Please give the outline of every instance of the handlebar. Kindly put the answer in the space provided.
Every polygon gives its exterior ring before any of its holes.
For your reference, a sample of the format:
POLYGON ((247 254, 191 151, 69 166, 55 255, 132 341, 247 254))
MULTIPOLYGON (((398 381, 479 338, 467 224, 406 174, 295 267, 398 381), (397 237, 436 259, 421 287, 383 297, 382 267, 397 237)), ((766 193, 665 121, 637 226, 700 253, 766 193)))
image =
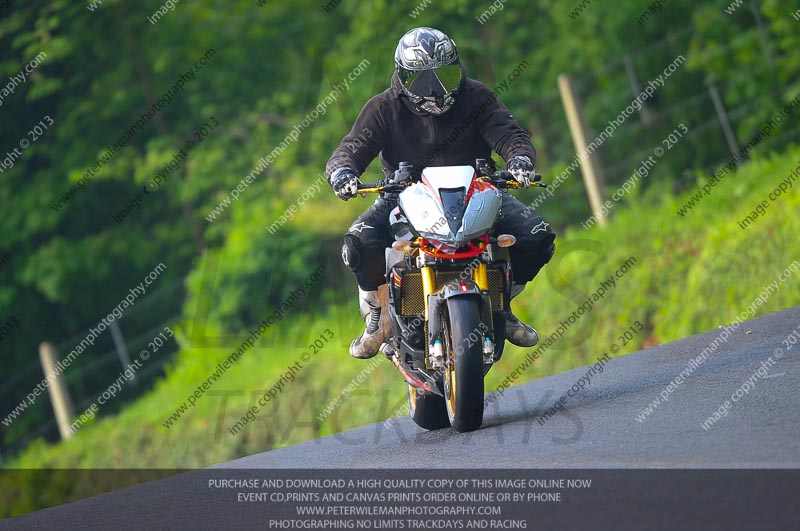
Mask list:
POLYGON ((403 191, 411 182, 394 183, 384 184, 380 182, 372 184, 359 184, 356 191, 360 194, 375 193, 398 193, 403 191))
MULTIPOLYGON (((376 183, 358 184, 357 193, 364 195, 370 193, 400 193, 413 182, 411 181, 403 181, 396 183, 384 183, 384 181, 380 181, 376 183)), ((514 179, 510 172, 506 170, 499 170, 488 176, 481 176, 477 179, 483 182, 488 182, 497 187, 502 189, 513 188, 521 188, 522 186, 519 182, 514 179)), ((533 180, 530 185, 531 188, 536 187, 547 188, 546 184, 540 182, 541 178, 541 174, 536 173, 533 180)))
MULTIPOLYGON (((521 188, 522 186, 519 182, 515 180, 510 172, 506 170, 499 170, 488 176, 482 176, 477 179, 485 182, 489 182, 495 186, 502 189, 509 188, 521 188)), ((542 177, 541 174, 536 173, 530 185, 531 188, 535 187, 548 188, 545 183, 540 182, 542 177)))

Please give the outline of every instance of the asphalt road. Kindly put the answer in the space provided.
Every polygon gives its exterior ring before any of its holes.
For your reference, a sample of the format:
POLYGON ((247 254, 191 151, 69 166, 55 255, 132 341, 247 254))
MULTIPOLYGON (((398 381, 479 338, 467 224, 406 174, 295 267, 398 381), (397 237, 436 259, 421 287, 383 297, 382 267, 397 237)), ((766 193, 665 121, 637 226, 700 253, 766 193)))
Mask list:
POLYGON ((563 410, 541 425, 537 420, 588 372, 585 367, 507 389, 502 396, 488 405, 482 430, 462 435, 449 429, 426 433, 405 417, 387 426, 380 423, 320 439, 235 460, 220 466, 235 468, 355 468, 411 467, 416 468, 562 468, 800 468, 800 342, 779 357, 774 350, 785 347, 781 342, 800 325, 800 306, 745 322, 676 388, 640 423, 635 417, 663 392, 697 356, 721 334, 721 328, 611 360, 583 391, 568 399, 563 410), (706 430, 701 426, 763 363, 767 361, 766 378, 756 378, 753 389, 730 406, 726 415, 706 430), (413 460, 407 459, 408 444, 422 445, 424 452, 416 452, 413 460))
POLYGON ((609 361, 582 391, 567 399, 563 410, 542 424, 537 420, 588 372, 583 368, 514 387, 490 402, 482 430, 463 435, 448 429, 426 433, 406 418, 390 423, 367 426, 325 438, 242 458, 223 464, 40 511, 0 522, 0 529, 190 529, 268 528, 266 506, 241 505, 233 493, 208 488, 209 477, 264 477, 267 468, 271 477, 334 477, 363 469, 385 469, 385 477, 414 474, 447 474, 456 469, 508 469, 505 475, 530 474, 539 469, 566 475, 578 471, 597 482, 591 493, 537 514, 538 528, 693 529, 799 529, 800 517, 795 510, 800 479, 800 344, 783 343, 800 325, 800 306, 746 322, 688 375, 690 363, 721 334, 721 328, 609 361), (705 429, 700 425, 722 407, 728 414, 705 429), (665 397, 646 418, 636 417, 663 393, 665 397), (689 469, 680 474, 652 469, 689 469), (611 469, 651 469, 646 473, 611 469), (708 469, 740 469, 737 473, 708 469), (337 469, 317 474, 314 469, 337 469), (793 469, 788 472, 758 469, 793 469))

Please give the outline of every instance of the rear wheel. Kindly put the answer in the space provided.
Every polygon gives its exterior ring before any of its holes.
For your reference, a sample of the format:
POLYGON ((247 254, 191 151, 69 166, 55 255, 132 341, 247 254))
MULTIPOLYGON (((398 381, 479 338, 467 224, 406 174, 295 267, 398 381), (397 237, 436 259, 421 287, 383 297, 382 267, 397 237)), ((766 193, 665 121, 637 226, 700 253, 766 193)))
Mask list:
POLYGON ((445 400, 448 417, 452 426, 456 431, 465 432, 478 429, 482 423, 484 404, 484 368, 482 348, 482 342, 470 340, 468 336, 481 328, 480 312, 477 299, 464 297, 455 297, 447 301, 446 337, 448 350, 444 375, 445 400))
POLYGON ((448 416, 444 398, 438 395, 421 390, 407 384, 407 392, 410 411, 410 416, 416 424, 424 429, 431 430, 435 430, 445 428, 450 426, 450 422, 448 416))

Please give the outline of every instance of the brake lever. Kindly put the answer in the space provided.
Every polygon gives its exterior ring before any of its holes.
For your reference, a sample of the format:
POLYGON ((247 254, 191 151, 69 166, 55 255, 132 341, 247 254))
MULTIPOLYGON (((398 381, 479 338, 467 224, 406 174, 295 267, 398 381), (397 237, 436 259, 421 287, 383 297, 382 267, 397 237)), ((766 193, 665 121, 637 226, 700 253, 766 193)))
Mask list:
POLYGON ((380 181, 373 184, 362 184, 356 191, 357 195, 359 195, 363 198, 368 193, 398 193, 403 191, 412 182, 408 181, 403 181, 399 183, 392 183, 384 184, 385 181, 380 181))

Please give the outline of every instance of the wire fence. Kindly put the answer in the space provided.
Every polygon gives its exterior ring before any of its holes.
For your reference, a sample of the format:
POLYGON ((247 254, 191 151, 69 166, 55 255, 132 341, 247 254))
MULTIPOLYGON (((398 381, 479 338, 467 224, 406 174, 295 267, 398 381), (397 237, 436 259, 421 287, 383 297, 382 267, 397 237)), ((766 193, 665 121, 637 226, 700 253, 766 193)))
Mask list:
MULTIPOLYGON (((104 333, 98 337, 94 345, 87 349, 67 367, 63 374, 73 404, 76 417, 97 401, 100 397, 126 368, 125 359, 121 350, 138 354, 165 328, 178 322, 181 303, 184 295, 183 281, 178 281, 146 296, 115 321, 121 333, 122 343, 116 345, 111 333, 104 333), (163 320, 166 308, 172 317, 163 320), (157 304, 159 311, 152 311, 157 304)), ((0 466, 3 466, 3 458, 16 454, 38 438, 50 441, 59 440, 59 432, 47 390, 6 426, 0 425, 4 431, 0 448, 0 466)), ((113 415, 148 390, 156 380, 164 375, 164 366, 179 349, 172 337, 136 372, 134 378, 122 386, 123 390, 99 409, 98 416, 113 415)), ((0 383, 0 403, 18 405, 45 377, 38 353, 32 351, 30 363, 10 377, 0 383)), ((58 356, 61 361, 89 334, 90 326, 55 345, 58 356)), ((8 410, 0 413, 7 420, 8 410)))
MULTIPOLYGON (((755 80, 768 78, 774 66, 771 38, 766 28, 759 28, 754 17, 752 28, 727 43, 697 51, 691 49, 689 40, 695 32, 692 28, 669 34, 662 39, 627 53, 617 61, 598 66, 591 71, 569 73, 583 104, 589 138, 594 139, 642 90, 649 80, 655 79, 672 58, 682 55, 693 65, 684 64, 656 91, 655 96, 644 101, 642 110, 631 116, 594 152, 593 159, 604 191, 609 194, 633 174, 665 137, 682 123, 689 130, 663 159, 659 160, 647 178, 651 182, 665 179, 675 182, 673 190, 678 191, 694 186, 698 172, 709 173, 731 160, 734 152, 748 143, 763 124, 783 107, 782 94, 773 89, 762 89, 756 97, 745 99, 740 97, 755 80), (735 56, 745 50, 764 55, 761 64, 747 68, 731 69, 724 78, 706 73, 704 67, 722 56, 735 56), (721 109, 715 107, 712 94, 715 90, 720 95, 721 109), (726 105, 724 101, 737 101, 736 106, 726 105), (730 130, 726 131, 726 119, 730 124, 730 130)), ((575 154, 565 117, 559 117, 556 122, 545 125, 534 134, 544 161, 570 161, 575 154)), ((578 171, 560 190, 560 214, 568 219, 582 218, 590 209, 578 171)), ((782 148, 800 136, 797 120, 787 120, 772 134, 758 143, 755 153, 782 148)), ((546 102, 538 104, 562 107, 560 98, 551 90, 543 90, 542 95, 546 102)))
MULTIPOLYGON (((752 30, 725 44, 708 49, 692 57, 694 64, 705 65, 723 55, 747 48, 763 50, 764 62, 757 68, 736 70, 724 79, 708 79, 695 68, 691 71, 684 66, 658 90, 657 96, 615 131, 612 139, 597 150, 596 155, 605 190, 612 190, 628 178, 644 159, 648 157, 659 140, 673 130, 678 123, 684 123, 688 131, 668 159, 655 166, 652 178, 669 174, 671 180, 680 175, 690 182, 698 171, 709 173, 732 158, 731 138, 726 138, 723 120, 710 92, 716 90, 725 102, 725 94, 738 92, 758 75, 768 73, 773 63, 769 34, 754 25, 752 30), (671 81, 682 87, 681 91, 671 90, 671 81), (686 86, 694 88, 687 93, 686 86)), ((626 54, 618 60, 592 71, 572 75, 584 105, 594 119, 587 127, 595 135, 633 99, 640 94, 643 86, 664 68, 663 59, 682 54, 689 58, 689 39, 694 30, 686 29, 626 54)), ((124 369, 119 349, 110 334, 105 334, 64 373, 77 415, 96 400, 120 369, 124 369)), ((181 280, 147 296, 118 321, 127 351, 137 352, 161 330, 177 321, 183 296, 181 280), (156 304, 173 308, 173 312, 151 312, 156 304), (165 321, 152 318, 156 315, 174 315, 165 321)), ((49 399, 43 395, 9 427, 0 426, 0 467, 4 456, 15 454, 36 439, 58 440, 58 431, 49 399), (16 423, 27 427, 23 431, 16 423)), ((113 414, 147 390, 155 380, 164 374, 164 366, 178 348, 173 340, 141 369, 123 394, 101 411, 102 415, 113 414)), ((734 141, 743 147, 750 139, 745 132, 757 117, 764 117, 767 98, 775 102, 775 111, 779 110, 780 94, 765 92, 734 107, 722 107, 725 116, 732 126, 734 141)), ((44 376, 36 353, 31 353, 31 363, 0 383, 0 403, 19 403, 44 376)), ((535 134, 549 160, 569 160, 574 153, 565 118, 541 127, 535 134)), ((787 124, 762 142, 765 147, 778 148, 800 137, 800 128, 787 124)), ((543 87, 540 101, 529 103, 528 112, 536 115, 536 108, 561 106, 556 87, 543 87)), ((60 357, 71 351, 89 332, 87 327, 56 346, 60 357)), ((583 186, 573 183, 562 191, 588 212, 583 186)))

